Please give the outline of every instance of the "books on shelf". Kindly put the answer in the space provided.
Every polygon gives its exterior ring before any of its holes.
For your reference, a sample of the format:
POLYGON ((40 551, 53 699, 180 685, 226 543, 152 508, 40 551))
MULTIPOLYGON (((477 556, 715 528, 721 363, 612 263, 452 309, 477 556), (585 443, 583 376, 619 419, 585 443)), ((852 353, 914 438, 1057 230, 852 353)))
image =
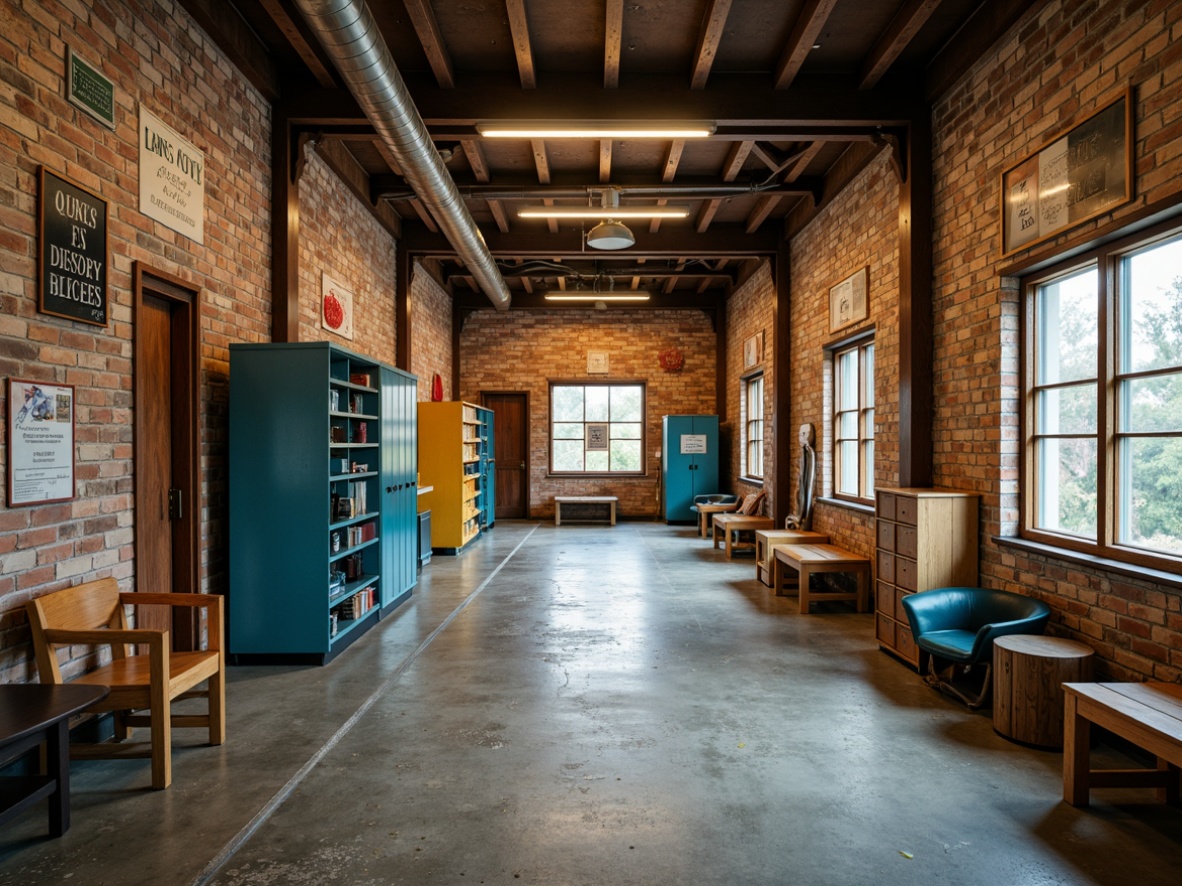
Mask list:
POLYGON ((376 586, 370 585, 354 594, 333 608, 330 612, 330 617, 335 614, 339 620, 345 621, 354 620, 360 618, 373 609, 377 602, 377 591, 376 586))
POLYGON ((368 387, 372 387, 372 375, 368 372, 352 372, 349 377, 350 383, 361 386, 368 387))

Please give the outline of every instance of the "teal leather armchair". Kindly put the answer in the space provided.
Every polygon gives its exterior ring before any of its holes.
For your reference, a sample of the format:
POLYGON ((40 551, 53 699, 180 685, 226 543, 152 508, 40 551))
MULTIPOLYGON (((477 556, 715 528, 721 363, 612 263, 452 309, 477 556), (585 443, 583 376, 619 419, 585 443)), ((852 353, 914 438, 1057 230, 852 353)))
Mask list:
POLYGON ((930 590, 906 596, 902 601, 916 644, 928 659, 927 683, 958 698, 972 708, 982 707, 988 697, 991 686, 992 649, 994 638, 1009 634, 1043 634, 1050 615, 1050 608, 1044 602, 1020 594, 992 589, 965 587, 950 587, 930 590), (952 683, 958 673, 965 675, 979 665, 984 665, 983 682, 979 692, 969 696, 952 683))

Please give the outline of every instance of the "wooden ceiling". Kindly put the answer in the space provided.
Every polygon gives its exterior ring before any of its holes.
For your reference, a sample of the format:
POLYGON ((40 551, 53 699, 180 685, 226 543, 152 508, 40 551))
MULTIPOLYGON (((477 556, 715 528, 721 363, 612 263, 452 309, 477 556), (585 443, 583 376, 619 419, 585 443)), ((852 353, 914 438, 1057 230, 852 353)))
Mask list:
MULTIPOLYGON (((883 149, 904 150, 909 122, 929 115, 929 104, 1031 5, 1021 0, 448 0, 368 0, 416 108, 506 279, 516 307, 537 305, 544 290, 644 288, 656 293, 650 307, 716 302, 759 259, 804 225, 883 149), (584 235, 596 222, 520 219, 522 205, 598 205, 607 187, 615 188, 621 206, 675 204, 689 207, 687 219, 627 221, 636 245, 611 252, 587 248, 584 235), (477 133, 477 124, 539 120, 586 122, 708 121, 715 131, 706 139, 487 139, 477 133)), ((292 0, 182 0, 183 4, 267 97, 294 117, 328 160, 411 252, 438 261, 433 266, 460 302, 486 303, 367 122, 292 0)))

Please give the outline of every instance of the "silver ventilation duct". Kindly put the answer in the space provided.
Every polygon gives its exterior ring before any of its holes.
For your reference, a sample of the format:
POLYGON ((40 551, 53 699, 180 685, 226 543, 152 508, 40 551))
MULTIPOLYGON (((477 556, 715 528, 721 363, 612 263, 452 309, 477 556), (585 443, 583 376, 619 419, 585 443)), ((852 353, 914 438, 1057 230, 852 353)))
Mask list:
POLYGON ((493 258, 452 179, 440 159, 427 130, 412 101, 390 53, 364 0, 295 0, 298 6, 386 147, 390 150, 417 197, 427 206, 470 273, 498 310, 508 310, 511 296, 493 258))

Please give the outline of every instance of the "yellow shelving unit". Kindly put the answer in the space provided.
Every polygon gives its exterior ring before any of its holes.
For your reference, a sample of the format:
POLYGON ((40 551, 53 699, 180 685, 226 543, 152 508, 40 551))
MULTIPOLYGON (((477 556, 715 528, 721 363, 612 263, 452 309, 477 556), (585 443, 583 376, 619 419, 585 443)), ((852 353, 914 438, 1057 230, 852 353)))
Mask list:
POLYGON ((433 550, 447 553, 456 553, 478 537, 485 522, 482 518, 484 511, 481 477, 483 465, 480 454, 483 427, 479 407, 462 401, 447 402, 422 402, 418 403, 420 486, 434 488, 421 497, 420 508, 431 510, 431 542, 433 550))

